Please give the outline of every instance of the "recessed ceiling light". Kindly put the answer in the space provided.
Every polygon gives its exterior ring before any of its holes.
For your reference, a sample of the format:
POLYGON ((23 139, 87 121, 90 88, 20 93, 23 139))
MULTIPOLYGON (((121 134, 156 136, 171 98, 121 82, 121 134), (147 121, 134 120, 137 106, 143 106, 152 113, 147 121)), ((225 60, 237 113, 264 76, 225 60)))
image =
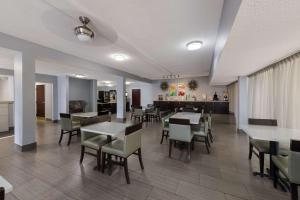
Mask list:
POLYGON ((192 51, 200 49, 203 45, 203 42, 201 41, 192 41, 188 43, 187 42, 186 46, 189 51, 192 51))
POLYGON ((107 84, 111 84, 111 81, 103 81, 103 83, 107 84))
POLYGON ((128 59, 128 56, 124 54, 112 54, 111 57, 112 58, 117 61, 124 61, 128 59))
POLYGON ((87 75, 77 74, 73 74, 74 77, 79 78, 85 78, 86 76, 87 75))
POLYGON ((129 85, 133 82, 126 81, 126 85, 129 85))
POLYGON ((111 84, 106 84, 106 86, 110 87, 114 86, 111 84))

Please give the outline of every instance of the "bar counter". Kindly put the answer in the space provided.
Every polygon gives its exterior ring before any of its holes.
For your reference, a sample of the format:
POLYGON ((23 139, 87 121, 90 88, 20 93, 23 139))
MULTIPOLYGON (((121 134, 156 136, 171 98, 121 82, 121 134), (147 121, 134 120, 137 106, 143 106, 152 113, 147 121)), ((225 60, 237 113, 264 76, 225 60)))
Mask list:
POLYGON ((152 103, 156 106, 159 106, 162 111, 167 110, 173 110, 177 107, 178 108, 187 106, 191 106, 196 107, 201 109, 203 108, 206 113, 212 111, 212 113, 217 114, 229 114, 229 102, 227 101, 171 101, 173 100, 168 101, 164 100, 160 101, 157 100, 152 103))

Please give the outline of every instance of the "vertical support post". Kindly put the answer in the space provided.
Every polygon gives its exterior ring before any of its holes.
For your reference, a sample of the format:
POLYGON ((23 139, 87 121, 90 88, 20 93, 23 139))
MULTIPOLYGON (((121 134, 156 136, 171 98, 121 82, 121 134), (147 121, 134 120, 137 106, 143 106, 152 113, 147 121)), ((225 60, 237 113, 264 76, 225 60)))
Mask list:
POLYGON ((116 85, 117 93, 117 119, 124 121, 126 120, 126 98, 125 94, 126 90, 125 77, 121 76, 117 78, 117 87, 116 85))
POLYGON ((238 82, 238 118, 237 116, 238 121, 237 123, 238 125, 237 127, 239 131, 241 127, 243 125, 249 124, 248 123, 248 77, 244 76, 243 77, 239 77, 238 82))
POLYGON ((91 100, 90 105, 91 103, 91 107, 90 107, 92 112, 97 112, 97 101, 98 97, 97 92, 97 80, 91 80, 90 92, 91 96, 91 100))
POLYGON ((35 61, 32 55, 25 53, 18 52, 15 56, 14 61, 14 77, 15 85, 14 83, 15 103, 15 110, 14 114, 15 122, 15 134, 14 141, 16 146, 18 150, 23 151, 32 150, 36 148, 35 127, 36 120, 35 115, 36 115, 35 108, 35 61))
POLYGON ((69 113, 69 77, 65 75, 61 75, 63 76, 58 76, 58 113, 69 113))

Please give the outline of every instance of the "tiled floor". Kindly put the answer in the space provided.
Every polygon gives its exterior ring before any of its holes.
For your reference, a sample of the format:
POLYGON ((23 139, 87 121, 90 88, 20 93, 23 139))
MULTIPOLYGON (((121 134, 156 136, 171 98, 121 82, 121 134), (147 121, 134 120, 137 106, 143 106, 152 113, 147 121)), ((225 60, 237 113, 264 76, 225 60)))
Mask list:
POLYGON ((196 144, 190 163, 185 160, 185 153, 175 149, 173 153, 173 158, 168 158, 168 145, 166 141, 163 145, 159 145, 161 133, 159 123, 148 124, 143 131, 142 146, 145 171, 141 171, 137 157, 132 156, 129 160, 129 165, 131 184, 127 186, 122 168, 116 167, 112 176, 92 170, 96 163, 94 157, 86 155, 83 164, 79 164, 80 145, 79 138, 75 138, 70 146, 66 145, 65 137, 61 146, 57 144, 59 136, 59 125, 48 122, 38 122, 37 131, 38 147, 35 152, 20 153, 13 150, 13 137, 0 140, 0 174, 13 184, 14 188, 13 192, 7 196, 7 200, 14 199, 24 200, 55 199, 59 200, 70 199, 85 199, 89 200, 98 199, 108 200, 112 199, 117 200, 121 199, 132 200, 239 200, 243 199, 252 200, 280 200, 289 199, 289 194, 273 189, 271 181, 266 178, 254 177, 251 172, 257 169, 257 160, 254 156, 250 163, 247 158, 248 150, 248 143, 246 135, 235 133, 235 127, 232 122, 233 116, 214 116, 213 125, 213 133, 216 141, 212 144, 211 154, 207 154, 203 144, 196 144))

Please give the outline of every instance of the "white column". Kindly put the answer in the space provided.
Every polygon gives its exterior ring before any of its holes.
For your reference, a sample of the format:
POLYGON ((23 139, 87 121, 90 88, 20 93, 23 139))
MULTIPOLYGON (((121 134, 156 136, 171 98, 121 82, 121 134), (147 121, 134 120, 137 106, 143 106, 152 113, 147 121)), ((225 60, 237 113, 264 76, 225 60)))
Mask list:
POLYGON ((97 92, 97 80, 91 80, 90 92, 91 96, 91 105, 90 107, 92 112, 97 112, 97 101, 98 97, 97 92))
POLYGON ((58 114, 61 113, 68 113, 69 111, 69 77, 65 75, 60 75, 62 76, 58 76, 58 110, 58 114))
POLYGON ((35 62, 34 57, 30 55, 25 53, 19 53, 15 56, 14 65, 14 77, 15 85, 14 83, 15 92, 15 112, 14 116, 15 120, 15 132, 14 141, 18 149, 22 151, 30 150, 36 148, 35 127, 36 120, 35 117, 35 62))
POLYGON ((117 87, 116 85, 117 93, 117 119, 124 120, 126 117, 126 98, 125 94, 126 90, 126 86, 125 81, 126 81, 125 77, 118 77, 117 80, 117 87))
POLYGON ((244 125, 248 124, 248 77, 244 76, 240 77, 239 76, 238 83, 238 118, 238 123, 237 121, 238 127, 236 128, 240 129, 241 126, 244 125))

